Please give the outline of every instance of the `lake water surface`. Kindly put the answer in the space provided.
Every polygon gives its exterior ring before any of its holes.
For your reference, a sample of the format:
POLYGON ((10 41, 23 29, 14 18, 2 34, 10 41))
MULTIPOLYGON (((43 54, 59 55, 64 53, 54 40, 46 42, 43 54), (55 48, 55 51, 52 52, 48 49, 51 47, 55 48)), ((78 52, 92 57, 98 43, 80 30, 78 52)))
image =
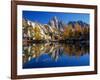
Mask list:
POLYGON ((23 46, 23 67, 24 69, 35 68, 41 68, 56 67, 64 67, 79 66, 88 66, 90 61, 89 48, 89 44, 85 43, 79 44, 81 43, 69 44, 64 44, 56 43, 52 42, 54 43, 43 43, 41 44, 37 43, 39 44, 32 43, 34 44, 30 44, 27 46, 23 46))

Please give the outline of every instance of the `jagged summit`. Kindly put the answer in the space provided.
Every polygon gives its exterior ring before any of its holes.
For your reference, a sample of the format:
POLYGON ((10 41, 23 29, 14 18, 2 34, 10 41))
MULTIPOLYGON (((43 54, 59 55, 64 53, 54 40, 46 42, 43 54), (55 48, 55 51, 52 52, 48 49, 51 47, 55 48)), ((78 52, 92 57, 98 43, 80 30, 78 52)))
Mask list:
POLYGON ((49 25, 53 28, 55 28, 59 30, 63 30, 65 23, 57 18, 57 16, 55 16, 49 21, 48 25, 49 25))
POLYGON ((72 21, 68 22, 67 26, 68 25, 72 25, 72 27, 75 27, 76 24, 78 24, 82 27, 88 27, 90 25, 80 20, 78 21, 72 21))

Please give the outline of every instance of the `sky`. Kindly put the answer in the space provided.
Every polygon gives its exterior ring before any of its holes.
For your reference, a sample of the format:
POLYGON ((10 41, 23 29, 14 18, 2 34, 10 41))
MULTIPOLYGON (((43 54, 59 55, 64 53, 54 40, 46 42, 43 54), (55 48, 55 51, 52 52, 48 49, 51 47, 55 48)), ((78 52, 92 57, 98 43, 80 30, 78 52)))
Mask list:
POLYGON ((22 16, 23 18, 34 22, 38 22, 42 24, 46 24, 55 16, 56 16, 58 20, 62 21, 66 24, 70 21, 82 21, 89 24, 90 22, 89 17, 90 19, 90 15, 89 14, 79 13, 69 13, 55 12, 50 12, 36 11, 23 11, 22 14, 23 12, 22 16))

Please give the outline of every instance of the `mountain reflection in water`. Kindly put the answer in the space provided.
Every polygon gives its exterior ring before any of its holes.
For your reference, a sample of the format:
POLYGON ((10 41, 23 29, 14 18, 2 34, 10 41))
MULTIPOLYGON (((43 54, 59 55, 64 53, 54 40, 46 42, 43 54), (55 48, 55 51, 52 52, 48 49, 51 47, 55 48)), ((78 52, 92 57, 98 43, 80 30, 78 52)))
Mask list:
POLYGON ((74 66, 85 66, 89 65, 89 44, 85 43, 79 44, 81 43, 72 44, 68 44, 52 43, 44 43, 38 44, 32 43, 34 44, 30 44, 27 46, 24 45, 23 48, 23 67, 24 69, 28 68, 26 69, 31 68, 40 68, 55 67, 64 67, 71 66, 69 67, 74 66))

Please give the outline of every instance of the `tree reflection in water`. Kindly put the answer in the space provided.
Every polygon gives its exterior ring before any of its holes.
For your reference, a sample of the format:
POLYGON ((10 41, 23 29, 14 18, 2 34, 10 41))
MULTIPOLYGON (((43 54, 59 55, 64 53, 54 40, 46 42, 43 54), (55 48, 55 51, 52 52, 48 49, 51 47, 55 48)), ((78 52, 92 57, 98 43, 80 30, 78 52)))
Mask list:
MULTIPOLYGON (((39 44, 38 42, 38 44, 32 43, 34 44, 29 44, 25 46, 24 44, 23 47, 23 66, 26 62, 27 63, 33 59, 35 59, 36 62, 40 61, 38 60, 41 56, 46 54, 47 55, 55 62, 63 55, 65 55, 66 57, 66 55, 70 57, 76 56, 78 58, 84 55, 89 54, 89 43, 81 43, 81 44, 77 42, 78 43, 73 44, 69 43, 65 44, 55 43, 43 43, 39 44)), ((46 57, 45 61, 48 61, 46 57)))

